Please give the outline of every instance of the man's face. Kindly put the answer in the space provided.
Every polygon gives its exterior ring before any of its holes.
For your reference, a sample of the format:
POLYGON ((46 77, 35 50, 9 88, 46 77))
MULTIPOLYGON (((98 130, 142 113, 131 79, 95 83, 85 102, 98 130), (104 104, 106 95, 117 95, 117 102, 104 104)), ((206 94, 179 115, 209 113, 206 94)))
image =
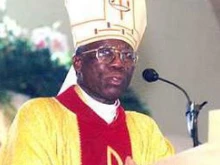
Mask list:
POLYGON ((92 43, 87 45, 83 47, 83 50, 81 54, 74 56, 73 61, 74 67, 77 73, 78 83, 90 96, 99 101, 105 103, 109 104, 113 102, 118 99, 123 92, 128 86, 131 80, 133 73, 135 67, 134 64, 128 64, 122 61, 120 58, 119 52, 132 52, 133 50, 131 46, 125 42, 120 40, 112 39, 107 39, 109 40, 104 40, 92 43), (89 52, 90 50, 95 49, 102 47, 102 46, 107 47, 114 47, 117 51, 115 52, 116 56, 112 61, 108 63, 101 61, 96 58, 97 51, 93 51, 89 52), (84 51, 89 53, 82 54, 84 51))

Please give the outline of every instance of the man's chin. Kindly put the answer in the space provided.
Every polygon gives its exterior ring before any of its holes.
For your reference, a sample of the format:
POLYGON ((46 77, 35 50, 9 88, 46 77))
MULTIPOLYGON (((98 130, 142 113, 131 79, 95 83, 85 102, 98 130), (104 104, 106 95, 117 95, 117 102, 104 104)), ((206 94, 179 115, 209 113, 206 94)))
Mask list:
POLYGON ((110 88, 112 89, 108 89, 105 93, 106 98, 108 98, 110 100, 115 100, 120 99, 118 98, 122 95, 123 91, 122 92, 121 88, 110 88))

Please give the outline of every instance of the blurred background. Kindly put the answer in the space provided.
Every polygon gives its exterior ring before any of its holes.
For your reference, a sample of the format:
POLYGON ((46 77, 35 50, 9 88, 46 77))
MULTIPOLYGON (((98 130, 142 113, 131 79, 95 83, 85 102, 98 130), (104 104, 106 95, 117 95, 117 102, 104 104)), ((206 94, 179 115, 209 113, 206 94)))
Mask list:
MULTIPOLYGON (((139 60, 133 80, 130 89, 123 98, 125 105, 132 109, 140 109, 141 112, 149 114, 155 119, 162 131, 171 141, 175 145, 177 152, 192 148, 192 141, 188 135, 185 115, 187 102, 185 97, 182 92, 169 85, 159 81, 149 84, 142 79, 142 71, 146 68, 153 68, 158 72, 160 76, 176 83, 185 89, 188 93, 192 101, 198 104, 208 100, 208 104, 200 111, 198 124, 199 132, 199 140, 205 143, 208 139, 208 111, 220 108, 220 67, 219 63, 220 59, 220 0, 147 0, 148 15, 148 26, 143 41, 139 50, 139 60)), ((73 51, 71 34, 67 14, 65 10, 63 0, 40 0, 36 1, 32 0, 0 0, 0 102, 0 141, 4 139, 11 121, 19 106, 29 98, 41 96, 49 96, 56 95, 70 65, 71 61, 71 55, 73 51)))

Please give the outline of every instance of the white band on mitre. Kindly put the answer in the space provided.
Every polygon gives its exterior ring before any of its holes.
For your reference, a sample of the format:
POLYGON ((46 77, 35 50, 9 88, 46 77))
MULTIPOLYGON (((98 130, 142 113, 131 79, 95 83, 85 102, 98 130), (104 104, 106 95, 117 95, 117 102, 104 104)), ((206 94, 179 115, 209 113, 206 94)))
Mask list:
MULTIPOLYGON (((146 5, 145 0, 65 0, 66 9, 69 15, 70 22, 73 39, 74 47, 75 48, 94 42, 107 39, 117 39, 125 41, 127 43, 136 51, 141 41, 146 28, 147 22, 146 5)), ((75 82, 75 72, 72 68, 69 72, 64 82, 63 86, 69 86, 66 84, 72 84, 69 82, 75 82)))

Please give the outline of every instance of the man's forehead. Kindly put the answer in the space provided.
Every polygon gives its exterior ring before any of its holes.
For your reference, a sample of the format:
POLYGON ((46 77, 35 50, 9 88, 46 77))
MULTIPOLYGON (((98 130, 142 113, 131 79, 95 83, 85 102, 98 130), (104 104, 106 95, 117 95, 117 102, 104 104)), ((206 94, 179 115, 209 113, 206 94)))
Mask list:
POLYGON ((92 49, 94 49, 98 48, 102 46, 108 46, 117 48, 122 49, 128 49, 133 50, 133 48, 126 42, 122 40, 114 39, 105 39, 107 40, 102 40, 87 44, 78 48, 81 50, 82 52, 82 50, 85 51, 92 49))

